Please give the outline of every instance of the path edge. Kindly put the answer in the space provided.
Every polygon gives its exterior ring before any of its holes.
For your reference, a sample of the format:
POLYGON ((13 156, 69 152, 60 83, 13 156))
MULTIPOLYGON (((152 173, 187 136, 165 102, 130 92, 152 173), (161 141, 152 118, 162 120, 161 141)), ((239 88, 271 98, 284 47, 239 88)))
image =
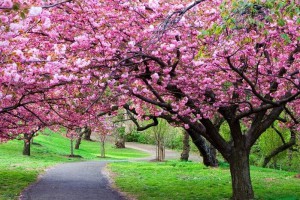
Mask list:
POLYGON ((56 167, 61 164, 62 164, 64 163, 59 163, 53 166, 46 167, 42 172, 38 173, 38 176, 37 176, 35 181, 31 183, 21 191, 18 197, 18 200, 28 200, 31 198, 26 195, 23 194, 25 193, 29 190, 35 185, 39 183, 41 179, 47 172, 48 171, 56 167))
POLYGON ((111 171, 108 165, 110 163, 107 163, 103 168, 101 172, 105 177, 108 181, 108 185, 114 190, 119 193, 119 194, 127 200, 138 200, 138 198, 137 197, 133 195, 123 191, 119 188, 117 186, 114 179, 117 175, 117 174, 111 171))

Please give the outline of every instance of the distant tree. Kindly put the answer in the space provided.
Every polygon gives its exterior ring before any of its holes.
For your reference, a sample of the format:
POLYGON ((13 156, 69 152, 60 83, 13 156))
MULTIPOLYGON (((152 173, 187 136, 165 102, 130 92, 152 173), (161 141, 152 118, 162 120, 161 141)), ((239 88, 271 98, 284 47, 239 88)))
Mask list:
POLYGON ((92 141, 91 137, 92 131, 91 133, 91 128, 87 126, 84 127, 84 133, 83 131, 84 136, 84 140, 92 141))
POLYGON ((23 134, 23 140, 24 144, 23 149, 23 155, 30 156, 31 154, 31 146, 33 138, 40 129, 40 127, 36 128, 38 129, 33 130, 29 133, 27 133, 23 134))
POLYGON ((70 155, 68 156, 72 157, 75 157, 74 152, 74 141, 77 136, 78 136, 76 131, 71 129, 68 129, 66 135, 68 139, 69 137, 70 143, 70 155))

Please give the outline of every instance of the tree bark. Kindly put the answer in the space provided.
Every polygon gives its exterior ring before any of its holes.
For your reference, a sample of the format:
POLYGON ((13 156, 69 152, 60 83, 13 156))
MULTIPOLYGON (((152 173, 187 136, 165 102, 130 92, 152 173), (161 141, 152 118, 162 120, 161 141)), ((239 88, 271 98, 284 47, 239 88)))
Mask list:
POLYGON ((23 138, 24 143, 23 150, 22 154, 28 156, 30 156, 31 150, 30 152, 31 146, 31 141, 33 138, 34 134, 24 134, 24 140, 23 138))
POLYGON ((70 139, 70 154, 71 152, 70 156, 73 157, 74 157, 74 152, 73 143, 73 139, 70 139))
POLYGON ((254 199, 254 194, 253 190, 250 176, 249 155, 250 152, 247 150, 242 150, 244 149, 233 147, 232 152, 230 159, 229 158, 231 176, 232 182, 233 195, 232 200, 247 200, 254 199))
POLYGON ((115 143, 116 148, 125 148, 125 141, 122 139, 118 139, 115 143))
MULTIPOLYGON (((26 140, 25 138, 24 142, 23 153, 24 156, 30 156, 30 140, 26 140)), ((26 135, 25 133, 24 136, 26 135)))
POLYGON ((100 146, 101 158, 105 158, 105 143, 106 142, 102 141, 100 142, 100 146))
POLYGON ((125 140, 126 142, 125 134, 121 135, 117 135, 115 144, 116 148, 125 148, 125 140))
POLYGON ((189 129, 185 131, 187 131, 191 137, 193 142, 199 151, 202 157, 203 157, 203 161, 204 165, 212 167, 216 167, 218 166, 218 162, 216 157, 211 151, 208 142, 199 134, 191 129, 189 129))
POLYGON ((81 143, 82 137, 85 132, 85 130, 79 129, 78 132, 78 137, 76 141, 75 148, 75 149, 79 149, 81 143))
POLYGON ((189 140, 189 135, 185 130, 183 140, 183 149, 181 155, 180 160, 184 161, 188 161, 190 149, 189 140))
POLYGON ((88 127, 84 127, 85 131, 84 129, 84 140, 92 141, 93 140, 89 137, 91 137, 91 133, 92 133, 90 128, 88 127))

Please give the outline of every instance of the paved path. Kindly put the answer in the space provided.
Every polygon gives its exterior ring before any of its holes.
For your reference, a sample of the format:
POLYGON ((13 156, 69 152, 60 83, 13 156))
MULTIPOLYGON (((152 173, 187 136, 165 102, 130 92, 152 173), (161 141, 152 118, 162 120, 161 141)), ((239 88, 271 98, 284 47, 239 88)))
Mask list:
POLYGON ((62 164, 48 170, 45 174, 41 176, 40 180, 35 184, 30 187, 22 193, 21 200, 122 200, 126 198, 119 196, 121 195, 109 187, 109 183, 105 176, 101 172, 106 163, 105 161, 90 161, 88 162, 82 162, 70 163, 62 164))
MULTIPOLYGON (((126 199, 123 197, 109 186, 110 185, 105 175, 101 172, 108 161, 89 161, 85 162, 78 162, 61 164, 46 171, 46 173, 40 177, 39 181, 28 188, 21 194, 21 200, 122 200, 126 199)), ((131 159, 134 160, 151 160, 155 158, 155 146, 136 143, 126 143, 126 148, 132 148, 148 152, 151 156, 146 158, 138 159, 131 159)), ((166 159, 179 159, 181 153, 171 150, 166 150, 166 159)), ((200 156, 191 154, 190 158, 194 161, 201 161, 200 156)))
MULTIPOLYGON (((155 159, 156 151, 156 146, 152 145, 143 144, 132 142, 126 142, 125 144, 126 148, 131 148, 146 152, 150 154, 151 156, 144 159, 138 159, 141 160, 151 160, 155 159)), ((175 159, 180 159, 180 152, 168 149, 166 149, 165 152, 165 158, 166 160, 175 159)), ((197 162, 201 162, 202 160, 202 159, 199 154, 195 153, 190 153, 189 160, 197 162)))

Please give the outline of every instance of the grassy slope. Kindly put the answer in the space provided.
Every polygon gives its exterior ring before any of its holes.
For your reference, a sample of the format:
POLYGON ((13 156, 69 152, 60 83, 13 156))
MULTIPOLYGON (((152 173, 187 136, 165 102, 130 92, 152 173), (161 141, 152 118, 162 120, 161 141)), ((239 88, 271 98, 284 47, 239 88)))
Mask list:
MULTIPOLYGON (((29 157, 22 155, 23 142, 15 140, 4 144, 0 144, 0 200, 16 199, 23 188, 27 187, 30 183, 34 182, 39 174, 47 167, 55 165, 59 163, 76 161, 81 160, 99 160, 101 159, 96 157, 100 155, 100 147, 98 142, 91 142, 83 141, 79 150, 75 150, 74 154, 82 156, 84 158, 69 158, 66 156, 70 154, 70 141, 58 134, 53 133, 47 129, 44 134, 40 135, 34 139, 34 143, 37 143, 41 145, 32 145, 31 154, 33 154, 29 157)), ((106 150, 107 159, 124 159, 142 157, 148 156, 146 154, 137 150, 127 149, 116 149, 111 147, 113 146, 107 143, 106 150)))
MULTIPOLYGON (((136 196, 140 199, 147 200, 153 199, 166 200, 168 199, 173 200, 210 200, 229 199, 231 195, 231 188, 230 173, 227 165, 216 169, 211 169, 197 163, 171 161, 164 163, 129 162, 117 163, 110 163, 110 168, 116 175, 115 180, 118 187, 123 191, 127 192, 136 196)), ((300 179, 294 178, 295 173, 255 167, 251 167, 251 172, 254 189, 257 199, 264 200, 296 200, 300 199, 300 179)))

